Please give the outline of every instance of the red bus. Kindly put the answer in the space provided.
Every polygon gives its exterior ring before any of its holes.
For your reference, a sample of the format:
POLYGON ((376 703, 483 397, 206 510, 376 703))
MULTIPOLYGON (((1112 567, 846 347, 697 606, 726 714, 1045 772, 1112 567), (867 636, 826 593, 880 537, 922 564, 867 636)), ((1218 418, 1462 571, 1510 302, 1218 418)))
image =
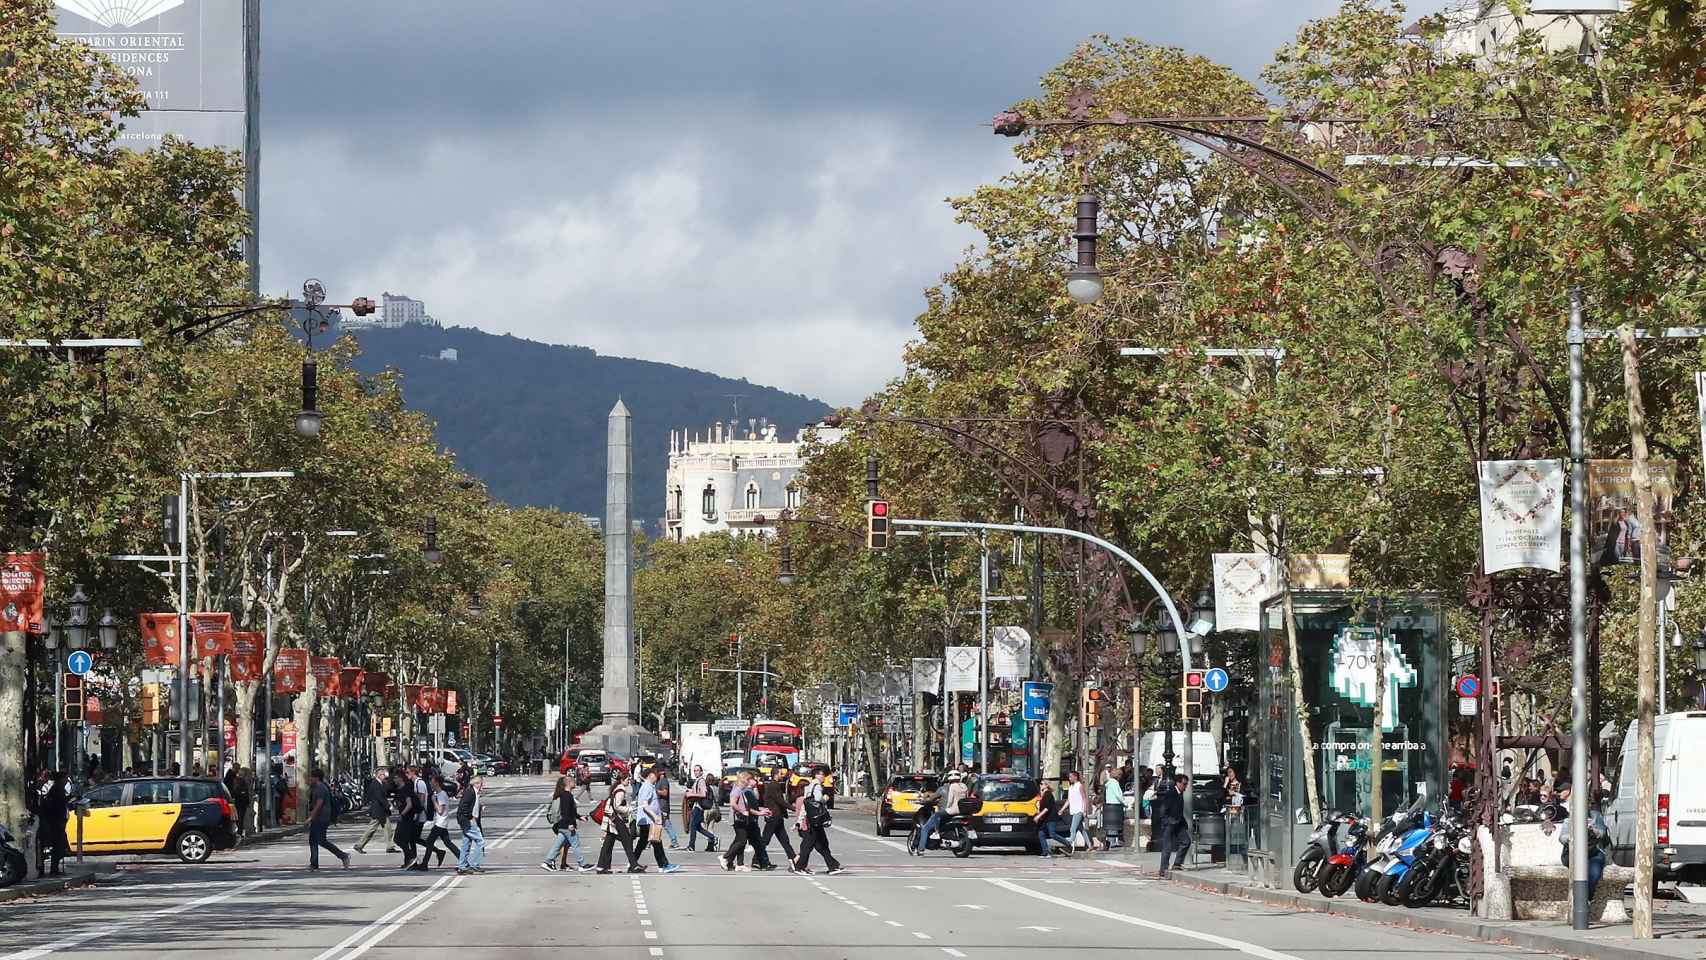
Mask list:
POLYGON ((779 754, 785 757, 790 768, 798 764, 803 743, 800 726, 790 723, 765 719, 753 721, 748 730, 747 743, 750 761, 756 764, 761 754, 779 754))

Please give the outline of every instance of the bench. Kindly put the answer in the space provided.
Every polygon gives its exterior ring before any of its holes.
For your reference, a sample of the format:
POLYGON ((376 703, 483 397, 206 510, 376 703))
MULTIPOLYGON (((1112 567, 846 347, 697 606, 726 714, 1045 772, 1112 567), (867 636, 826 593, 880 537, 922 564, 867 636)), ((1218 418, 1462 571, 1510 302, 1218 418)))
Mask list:
MULTIPOLYGON (((1512 919, 1569 921, 1571 906, 1570 868, 1562 865, 1562 835, 1557 825, 1534 823, 1508 824, 1501 829, 1500 859, 1509 882, 1512 919)), ((1608 863, 1597 887, 1592 893, 1589 908, 1589 923, 1621 923, 1629 921, 1623 904, 1622 891, 1633 880, 1634 870, 1608 863)))

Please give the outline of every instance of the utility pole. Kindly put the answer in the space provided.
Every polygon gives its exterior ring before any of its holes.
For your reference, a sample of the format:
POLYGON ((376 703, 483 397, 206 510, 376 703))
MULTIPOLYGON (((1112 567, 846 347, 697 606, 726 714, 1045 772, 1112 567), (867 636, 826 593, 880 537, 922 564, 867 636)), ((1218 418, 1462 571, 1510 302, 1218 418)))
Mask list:
POLYGON ((980 699, 979 704, 980 752, 979 765, 981 773, 986 774, 990 771, 988 758, 990 727, 988 692, 989 656, 988 603, 990 572, 987 535, 981 535, 979 539, 981 551, 980 578, 980 605, 979 609, 980 625, 980 699))

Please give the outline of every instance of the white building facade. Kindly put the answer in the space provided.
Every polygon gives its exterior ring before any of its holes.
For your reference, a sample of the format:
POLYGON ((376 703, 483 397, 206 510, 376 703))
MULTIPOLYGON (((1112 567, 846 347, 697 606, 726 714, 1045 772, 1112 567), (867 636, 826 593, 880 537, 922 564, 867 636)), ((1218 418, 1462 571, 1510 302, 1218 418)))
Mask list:
POLYGON ((813 443, 831 444, 840 440, 843 430, 819 426, 802 429, 793 440, 782 440, 776 427, 760 420, 748 420, 743 431, 738 421, 713 423, 706 432, 671 431, 666 486, 665 535, 676 542, 713 532, 728 531, 739 537, 766 536, 775 533, 779 516, 784 510, 799 509, 804 493, 795 481, 813 443))

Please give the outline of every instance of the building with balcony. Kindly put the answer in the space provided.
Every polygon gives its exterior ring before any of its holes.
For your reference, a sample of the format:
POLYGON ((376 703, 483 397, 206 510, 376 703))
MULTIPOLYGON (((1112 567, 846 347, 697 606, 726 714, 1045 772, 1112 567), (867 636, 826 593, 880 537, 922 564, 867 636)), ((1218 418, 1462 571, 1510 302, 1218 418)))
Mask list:
POLYGON ((715 422, 702 434, 685 430, 671 431, 666 484, 665 536, 677 542, 711 532, 728 531, 739 537, 762 536, 774 533, 780 512, 800 507, 803 493, 795 481, 813 443, 837 443, 844 431, 819 425, 800 430, 793 441, 780 439, 778 428, 764 420, 748 419, 744 431, 738 421, 715 422))

